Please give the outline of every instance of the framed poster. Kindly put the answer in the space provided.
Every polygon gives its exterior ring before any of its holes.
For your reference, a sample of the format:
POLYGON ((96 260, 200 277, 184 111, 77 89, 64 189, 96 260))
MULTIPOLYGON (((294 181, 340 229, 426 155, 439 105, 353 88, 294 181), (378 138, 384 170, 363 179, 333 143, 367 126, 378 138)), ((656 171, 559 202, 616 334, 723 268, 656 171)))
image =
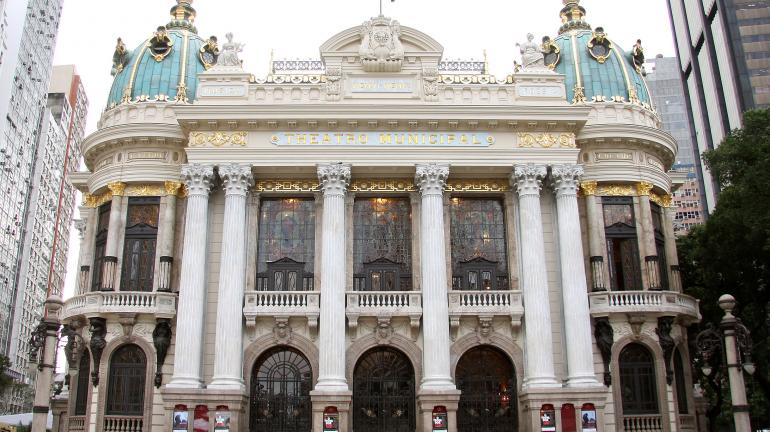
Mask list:
POLYGON ((188 432, 189 424, 189 415, 186 405, 175 405, 172 420, 172 432, 188 432))
POLYGON ((584 404, 581 408, 581 424, 582 432, 597 432, 597 416, 594 404, 584 404))
POLYGON ((230 431, 230 412, 228 406, 217 406, 215 417, 214 431, 230 431))

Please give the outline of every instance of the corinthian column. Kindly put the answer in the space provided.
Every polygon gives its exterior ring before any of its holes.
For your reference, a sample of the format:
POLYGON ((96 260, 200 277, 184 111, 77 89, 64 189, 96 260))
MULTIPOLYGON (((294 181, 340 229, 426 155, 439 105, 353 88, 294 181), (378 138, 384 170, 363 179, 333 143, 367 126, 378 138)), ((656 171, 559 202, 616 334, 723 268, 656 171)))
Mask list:
POLYGON ((158 250, 160 254, 159 259, 157 290, 163 292, 171 292, 171 277, 174 249, 174 245, 176 218, 176 212, 177 194, 182 184, 174 181, 165 181, 165 188, 166 195, 163 199, 164 203, 163 208, 161 237, 158 250))
POLYGON ((553 188, 555 192, 557 208, 563 306, 564 310, 565 334, 568 368, 568 386, 574 387, 599 386, 594 373, 588 292, 586 278, 577 197, 580 178, 583 174, 583 168, 578 165, 559 165, 552 167, 553 188))
POLYGON ((243 300, 245 285, 245 272, 246 198, 253 181, 250 165, 231 164, 226 166, 219 167, 219 174, 224 183, 225 198, 224 230, 223 234, 217 310, 214 375, 209 388, 245 389, 242 373, 243 357, 242 343, 243 325, 243 300))
POLYGON ((447 274, 444 221, 443 212, 443 192, 449 172, 449 166, 440 164, 417 165, 415 181, 421 193, 421 204, 420 255, 423 302, 423 365, 424 371, 420 390, 456 390, 451 377, 450 364, 450 349, 447 282, 447 274))
POLYGON ((525 338, 526 372, 524 385, 528 387, 558 387, 554 372, 552 336, 549 297, 549 290, 547 277, 540 198, 541 183, 547 172, 544 165, 524 164, 515 166, 512 181, 518 192, 520 204, 521 243, 525 250, 521 255, 522 267, 521 283, 524 301, 525 323, 525 338))
POLYGON ((114 291, 117 277, 118 246, 123 233, 122 218, 124 211, 124 195, 126 184, 121 182, 115 182, 107 184, 112 196, 107 238, 105 249, 105 257, 103 265, 101 290, 106 291, 114 291))
POLYGON ((348 391, 348 386, 345 374, 345 337, 346 333, 345 318, 346 233, 345 228, 345 197, 350 179, 351 166, 347 164, 338 163, 326 165, 319 165, 317 171, 323 193, 321 287, 320 314, 320 347, 319 376, 315 390, 327 392, 348 391))
POLYGON ((182 176, 188 190, 183 257, 181 271, 179 303, 177 318, 176 353, 174 357, 174 373, 167 387, 182 388, 201 388, 201 370, 202 346, 205 315, 205 291, 206 243, 208 227, 208 205, 213 169, 211 165, 192 164, 182 167, 182 176))

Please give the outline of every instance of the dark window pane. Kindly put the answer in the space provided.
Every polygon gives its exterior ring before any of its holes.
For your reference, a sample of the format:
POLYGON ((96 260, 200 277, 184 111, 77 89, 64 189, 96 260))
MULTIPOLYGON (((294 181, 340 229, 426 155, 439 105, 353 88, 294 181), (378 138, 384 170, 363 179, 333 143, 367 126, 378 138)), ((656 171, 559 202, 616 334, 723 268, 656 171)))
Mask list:
POLYGON ((313 274, 314 260, 315 234, 315 200, 309 199, 286 198, 288 199, 265 199, 261 201, 259 220, 259 231, 257 273, 267 273, 269 263, 288 258, 298 263, 303 263, 305 275, 313 274))
POLYGON ((608 267, 610 275, 611 290, 642 290, 641 269, 635 219, 633 209, 633 199, 626 197, 603 197, 603 204, 605 227, 605 234, 607 242, 608 267))
POLYGON ((686 389, 684 363, 679 349, 677 349, 674 354, 674 367, 677 401, 679 414, 688 414, 687 387, 686 389))
POLYGON ((501 200, 493 199, 475 199, 452 197, 450 210, 452 265, 453 276, 460 282, 460 286, 454 285, 454 289, 507 289, 508 270, 506 228, 503 204, 501 200), (486 278, 488 284, 483 283, 486 278))
POLYGON ((91 387, 89 378, 90 372, 90 354, 88 350, 84 349, 81 355, 78 372, 76 388, 76 397, 74 411, 74 415, 85 415, 86 411, 88 396, 91 387))
POLYGON ((116 415, 139 416, 143 415, 146 373, 146 357, 142 349, 135 345, 126 345, 117 349, 110 359, 109 370, 107 403, 105 413, 109 415, 116 415))
POLYGON ((106 247, 106 242, 108 233, 110 212, 111 208, 111 203, 107 203, 99 207, 97 227, 95 240, 94 257, 94 261, 92 269, 92 291, 98 291, 101 289, 102 279, 102 273, 104 262, 106 247))
POLYGON ((626 346, 622 351, 619 357, 619 370, 623 411, 624 415, 659 414, 655 368, 652 355, 649 350, 640 344, 633 343, 626 346))
POLYGON ((158 227, 159 205, 159 198, 129 198, 127 216, 122 267, 121 286, 121 291, 152 291, 158 227))

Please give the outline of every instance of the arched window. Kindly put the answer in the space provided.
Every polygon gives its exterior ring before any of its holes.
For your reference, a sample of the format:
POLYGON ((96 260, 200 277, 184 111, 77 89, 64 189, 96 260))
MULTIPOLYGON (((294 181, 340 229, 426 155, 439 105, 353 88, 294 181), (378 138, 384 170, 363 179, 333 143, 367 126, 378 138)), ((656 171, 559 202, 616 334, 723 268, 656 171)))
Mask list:
POLYGON ((136 345, 128 344, 119 348, 112 354, 109 365, 108 393, 105 414, 108 415, 139 416, 143 415, 144 409, 145 384, 146 378, 146 357, 144 351, 136 345))
POLYGON ((659 410, 654 361, 652 353, 645 347, 640 344, 633 343, 626 346, 621 352, 619 358, 619 367, 623 415, 659 414, 659 410))
POLYGON ((402 352, 389 348, 376 348, 367 352, 359 359, 354 371, 353 388, 353 430, 357 432, 414 432, 416 418, 415 405, 415 380, 413 367, 409 359, 402 352))
POLYGON ((450 208, 451 224, 452 290, 508 290, 508 272, 506 231, 503 202, 498 199, 487 199, 452 197, 450 208))
POLYGON ((313 291, 315 235, 315 201, 311 199, 283 198, 281 199, 265 199, 261 201, 259 218, 257 272, 256 291, 313 291))
POLYGON ((277 347, 262 355, 257 361, 252 372, 251 385, 250 416, 250 432, 303 432, 311 430, 311 403, 309 394, 312 387, 312 374, 309 362, 302 354, 295 350, 283 347, 277 347))
POLYGON ((76 394, 74 410, 74 415, 78 416, 86 414, 86 410, 89 391, 91 386, 89 381, 90 369, 90 352, 85 348, 82 352, 79 363, 76 385, 76 394))
POLYGON ((679 348, 674 353, 674 369, 676 390, 678 410, 679 414, 688 414, 688 407, 687 390, 686 385, 684 364, 679 348))
POLYGON ((125 235, 121 282, 121 291, 141 291, 148 292, 153 290, 154 269, 158 229, 159 209, 159 198, 155 197, 143 198, 133 197, 129 199, 125 235))
POLYGON ((362 291, 410 291, 412 286, 411 262, 412 258, 411 247, 412 236, 411 231, 411 206, 408 199, 400 198, 367 198, 356 200, 354 206, 354 289, 362 291))
POLYGON ((515 369, 511 361, 504 353, 490 346, 480 346, 470 350, 461 357, 456 368, 455 379, 458 388, 461 392, 457 416, 458 432, 480 432, 484 431, 505 432, 514 432, 518 430, 518 409, 516 397, 517 393, 515 369))

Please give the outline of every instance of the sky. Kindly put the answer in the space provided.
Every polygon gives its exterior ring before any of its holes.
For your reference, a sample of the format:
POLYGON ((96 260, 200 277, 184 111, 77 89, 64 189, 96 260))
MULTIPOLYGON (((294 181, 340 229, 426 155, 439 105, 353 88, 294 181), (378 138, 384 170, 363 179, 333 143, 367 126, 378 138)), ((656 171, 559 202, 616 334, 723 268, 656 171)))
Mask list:
MULTIPOLYGON (((271 49, 275 59, 318 58, 320 45, 337 33, 359 24, 379 13, 379 0, 298 0, 284 1, 246 0, 195 0, 192 5, 197 11, 196 27, 203 39, 215 34, 222 41, 226 32, 233 32, 237 41, 246 43, 242 57, 246 70, 257 76, 267 75, 271 49)), ((501 78, 512 72, 513 60, 520 60, 515 44, 526 40, 526 34, 531 31, 539 41, 545 34, 555 38, 560 22, 559 13, 563 4, 558 0, 383 0, 384 15, 397 19, 403 25, 421 30, 444 45, 444 59, 481 59, 486 48, 491 72, 501 78)), ((121 37, 131 50, 151 36, 156 27, 169 21, 169 10, 176 4, 176 0, 65 0, 54 61, 58 64, 75 64, 91 101, 87 133, 93 132, 104 108, 112 81, 110 70, 117 37, 121 37)), ((666 0, 581 0, 587 11, 587 21, 595 27, 602 26, 613 41, 627 51, 641 38, 647 57, 675 55, 666 0)))

